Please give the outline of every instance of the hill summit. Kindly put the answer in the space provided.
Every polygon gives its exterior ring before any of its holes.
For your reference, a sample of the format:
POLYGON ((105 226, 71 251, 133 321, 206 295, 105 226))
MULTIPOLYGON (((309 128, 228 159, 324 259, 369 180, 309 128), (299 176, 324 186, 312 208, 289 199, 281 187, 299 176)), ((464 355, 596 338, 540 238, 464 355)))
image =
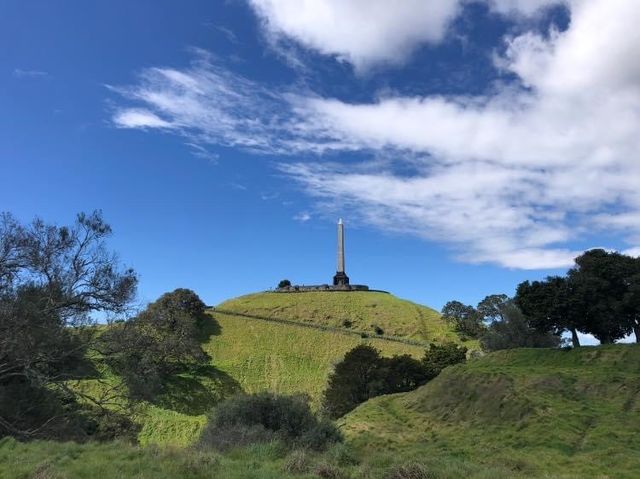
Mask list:
POLYGON ((322 292, 318 291, 285 294, 267 292, 246 295, 223 302, 214 309, 217 316, 247 318, 296 323, 349 333, 428 342, 460 341, 450 325, 446 324, 441 318, 439 313, 431 308, 407 301, 390 294, 381 292, 322 292))

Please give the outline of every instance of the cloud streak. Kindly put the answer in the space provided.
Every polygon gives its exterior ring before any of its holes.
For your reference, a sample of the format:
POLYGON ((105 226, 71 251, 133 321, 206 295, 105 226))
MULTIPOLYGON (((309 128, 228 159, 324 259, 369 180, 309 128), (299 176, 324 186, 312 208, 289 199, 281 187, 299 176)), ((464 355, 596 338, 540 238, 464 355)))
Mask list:
MULTIPOLYGON (((163 129, 181 134, 191 142, 237 147, 269 154, 309 154, 313 161, 283 163, 280 168, 320 202, 340 201, 340 206, 383 229, 413 234, 450 245, 461 260, 476 263, 489 262, 512 268, 551 268, 568 266, 578 252, 568 245, 601 230, 626 238, 631 252, 640 242, 640 91, 640 30, 640 13, 631 0, 571 1, 571 24, 566 32, 527 33, 505 39, 505 53, 496 57, 496 68, 513 74, 519 81, 494 87, 491 93, 479 96, 385 96, 372 103, 354 104, 289 88, 273 90, 229 72, 201 54, 189 69, 154 68, 143 72, 137 85, 116 89, 133 104, 117 109, 112 119, 118 127, 163 129), (324 152, 369 152, 384 162, 329 163, 324 152)), ((532 14, 552 1, 494 0, 491 7, 502 13, 532 14)), ((367 62, 345 54, 348 61, 367 62)))

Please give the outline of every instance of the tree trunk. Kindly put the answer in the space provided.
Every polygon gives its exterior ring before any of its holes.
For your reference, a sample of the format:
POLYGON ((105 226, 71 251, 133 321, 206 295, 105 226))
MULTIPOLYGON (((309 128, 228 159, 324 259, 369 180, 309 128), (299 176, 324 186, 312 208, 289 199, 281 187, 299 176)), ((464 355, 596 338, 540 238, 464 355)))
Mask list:
POLYGON ((573 347, 580 347, 580 343, 576 328, 570 328, 572 335, 572 339, 573 347))
POLYGON ((633 328, 636 338, 636 343, 640 343, 640 324, 637 324, 633 326, 633 328))

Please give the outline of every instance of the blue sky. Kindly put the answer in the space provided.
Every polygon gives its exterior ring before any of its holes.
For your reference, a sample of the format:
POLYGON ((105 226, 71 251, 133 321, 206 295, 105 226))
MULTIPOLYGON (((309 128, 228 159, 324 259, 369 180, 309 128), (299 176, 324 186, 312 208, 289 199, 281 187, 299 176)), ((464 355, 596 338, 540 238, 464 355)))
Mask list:
POLYGON ((115 232, 110 244, 140 275, 140 302, 146 302, 175 287, 190 287, 211 305, 236 295, 271 288, 283 277, 302 284, 329 282, 335 271, 335 221, 343 216, 347 225, 347 272, 353 280, 438 308, 451 298, 474 304, 492 292, 512 294, 519 281, 565 272, 573 257, 589 247, 605 247, 640 254, 640 85, 638 11, 633 0, 460 0, 391 2, 262 0, 241 1, 4 0, 0 20, 0 140, 0 207, 27 222, 36 215, 57 223, 70 223, 77 212, 101 209, 115 232))

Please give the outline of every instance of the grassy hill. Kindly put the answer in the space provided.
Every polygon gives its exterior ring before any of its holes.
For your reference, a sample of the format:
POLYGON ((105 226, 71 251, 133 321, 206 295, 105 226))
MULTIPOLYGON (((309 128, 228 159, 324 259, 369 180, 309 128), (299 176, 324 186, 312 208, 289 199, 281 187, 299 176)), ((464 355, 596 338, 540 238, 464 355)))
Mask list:
MULTIPOLYGON (((426 341, 459 340, 434 310, 382 293, 320 293, 286 294, 264 293, 245 296, 228 301, 209 311, 210 318, 202 338, 202 347, 212 358, 211 364, 193 373, 176 376, 167 384, 165 393, 152 404, 142 404, 138 420, 143 426, 139 439, 141 444, 188 445, 196 440, 206 421, 206 415, 219 400, 239 392, 253 393, 266 390, 285 394, 304 393, 309 395, 314 408, 318 407, 330 370, 349 350, 361 343, 371 344, 385 355, 409 354, 417 358, 423 356, 426 341), (384 329, 384 335, 375 334, 374 326, 384 329), (345 319, 351 322, 345 327, 345 319)), ((79 381, 77 387, 87 393, 96 393, 97 381, 79 381)))
POLYGON ((616 345, 567 351, 559 350, 515 350, 499 352, 446 370, 432 382, 412 392, 375 398, 362 405, 342 420, 342 429, 357 448, 370 454, 390 452, 400 457, 432 461, 454 457, 491 467, 509 467, 514 477, 638 477, 640 462, 640 347, 635 345, 616 345))
POLYGON ((242 296, 225 302, 215 308, 219 315, 238 316, 245 315, 262 319, 291 321, 328 327, 350 330, 355 332, 376 335, 376 328, 380 328, 385 336, 411 339, 419 341, 460 341, 449 325, 441 320, 439 313, 430 308, 398 298, 390 294, 378 292, 305 292, 303 293, 259 293, 242 296))

